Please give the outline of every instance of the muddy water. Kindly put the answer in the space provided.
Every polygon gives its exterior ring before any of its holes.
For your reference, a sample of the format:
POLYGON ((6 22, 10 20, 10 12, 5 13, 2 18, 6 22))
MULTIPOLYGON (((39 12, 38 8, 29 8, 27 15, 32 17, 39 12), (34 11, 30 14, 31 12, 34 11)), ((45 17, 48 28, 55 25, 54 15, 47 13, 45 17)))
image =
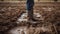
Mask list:
POLYGON ((30 27, 28 28, 25 26, 21 27, 17 27, 12 29, 7 33, 12 34, 39 34, 41 32, 49 32, 53 31, 49 28, 41 27, 30 27))
POLYGON ((23 27, 17 27, 12 29, 7 33, 12 34, 20 34, 25 33, 26 34, 26 31, 24 31, 28 28, 25 26, 23 27))

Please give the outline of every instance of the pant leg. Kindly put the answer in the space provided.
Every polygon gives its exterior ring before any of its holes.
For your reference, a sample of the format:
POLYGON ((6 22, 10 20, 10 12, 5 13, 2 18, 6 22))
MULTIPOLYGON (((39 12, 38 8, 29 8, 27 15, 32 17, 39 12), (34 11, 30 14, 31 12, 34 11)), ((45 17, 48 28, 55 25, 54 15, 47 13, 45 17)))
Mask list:
POLYGON ((33 19, 33 12, 34 0, 27 0, 26 6, 28 14, 29 19, 33 19))

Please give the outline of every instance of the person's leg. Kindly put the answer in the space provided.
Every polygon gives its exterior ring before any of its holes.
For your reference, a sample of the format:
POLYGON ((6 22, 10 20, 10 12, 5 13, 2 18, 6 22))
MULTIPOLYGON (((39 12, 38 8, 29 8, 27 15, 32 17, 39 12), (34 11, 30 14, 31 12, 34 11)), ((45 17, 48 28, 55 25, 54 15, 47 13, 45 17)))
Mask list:
POLYGON ((33 8, 34 4, 32 3, 27 3, 27 10, 28 16, 28 20, 32 20, 33 18, 33 8))
POLYGON ((33 6, 29 8, 31 9, 28 10, 28 18, 29 22, 30 20, 35 21, 40 21, 36 19, 35 20, 34 15, 33 6))
POLYGON ((32 20, 33 18, 33 9, 31 7, 31 10, 28 10, 28 20, 32 20))
POLYGON ((29 1, 31 2, 27 2, 27 9, 28 17, 28 21, 31 21, 29 22, 34 21, 32 22, 36 21, 35 22, 39 20, 35 19, 33 15, 35 15, 33 13, 34 1, 29 1))

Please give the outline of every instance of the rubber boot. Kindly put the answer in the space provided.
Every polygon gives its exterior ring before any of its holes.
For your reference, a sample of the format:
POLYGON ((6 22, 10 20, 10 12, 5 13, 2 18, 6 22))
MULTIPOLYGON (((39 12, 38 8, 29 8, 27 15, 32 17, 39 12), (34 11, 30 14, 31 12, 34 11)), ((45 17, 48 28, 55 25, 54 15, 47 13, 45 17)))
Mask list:
POLYGON ((33 18, 33 12, 34 11, 30 10, 28 12, 28 20, 32 20, 33 18))
POLYGON ((28 20, 31 24, 32 22, 36 24, 39 20, 35 19, 34 18, 33 14, 33 10, 34 9, 28 11, 28 20))

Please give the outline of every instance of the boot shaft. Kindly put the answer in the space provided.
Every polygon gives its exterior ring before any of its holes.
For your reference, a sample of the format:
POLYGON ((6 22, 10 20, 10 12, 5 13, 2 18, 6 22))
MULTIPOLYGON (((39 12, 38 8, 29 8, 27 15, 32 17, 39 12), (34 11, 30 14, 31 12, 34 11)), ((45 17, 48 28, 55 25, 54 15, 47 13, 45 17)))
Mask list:
POLYGON ((33 19, 33 9, 31 10, 29 10, 28 13, 28 19, 33 19))

